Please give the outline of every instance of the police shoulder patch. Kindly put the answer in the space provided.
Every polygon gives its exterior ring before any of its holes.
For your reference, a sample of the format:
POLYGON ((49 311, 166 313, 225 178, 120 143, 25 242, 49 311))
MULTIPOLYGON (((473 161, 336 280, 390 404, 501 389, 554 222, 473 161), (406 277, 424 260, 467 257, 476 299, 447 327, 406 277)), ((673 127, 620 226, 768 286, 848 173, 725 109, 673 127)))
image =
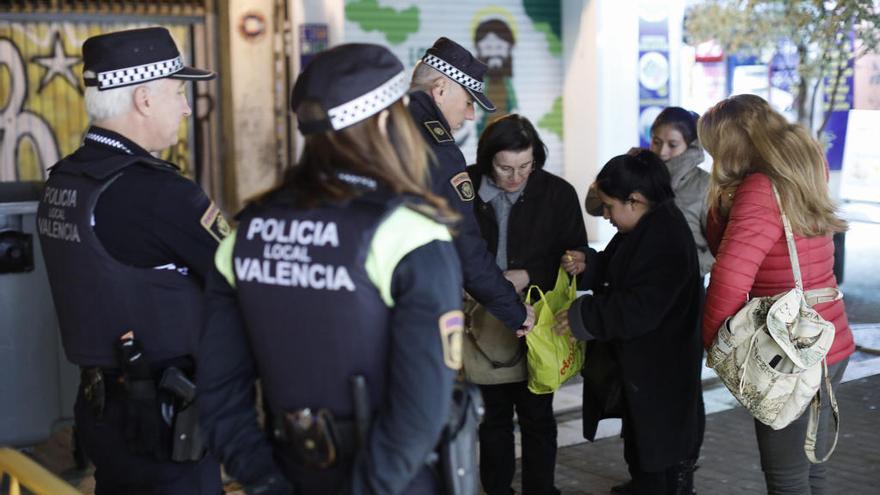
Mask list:
POLYGON ((462 356, 464 316, 461 310, 453 310, 442 315, 439 320, 439 326, 441 341, 443 348, 444 363, 451 369, 458 370, 462 368, 462 356))
POLYGON ((437 143, 451 142, 455 140, 453 138, 450 134, 439 121, 427 121, 422 124, 427 128, 427 129, 432 137, 436 140, 437 143))
POLYGON ((467 172, 461 172, 450 178, 450 183, 462 201, 471 201, 474 199, 475 195, 473 184, 467 172))
POLYGON ((219 242, 223 240, 231 232, 231 228, 217 206, 212 201, 209 206, 203 214, 200 221, 201 226, 214 238, 219 242))

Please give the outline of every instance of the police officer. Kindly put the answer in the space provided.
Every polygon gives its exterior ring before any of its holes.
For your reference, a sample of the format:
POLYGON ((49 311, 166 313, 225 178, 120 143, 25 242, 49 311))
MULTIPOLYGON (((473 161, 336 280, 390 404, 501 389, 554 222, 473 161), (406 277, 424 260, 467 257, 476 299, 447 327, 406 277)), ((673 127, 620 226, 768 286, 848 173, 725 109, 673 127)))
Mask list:
POLYGON ((246 493, 437 493, 438 479, 430 461, 447 420, 455 375, 461 363, 461 271, 448 228, 437 220, 456 214, 427 189, 426 149, 402 101, 409 85, 402 63, 384 46, 348 43, 321 53, 313 59, 295 83, 291 103, 306 141, 299 164, 287 171, 279 185, 243 209, 236 233, 222 242, 215 257, 216 269, 208 279, 208 322, 200 352, 198 384, 203 423, 210 447, 221 457, 228 472, 245 486, 246 493), (266 415, 265 432, 258 427, 253 385, 260 378, 266 415))
POLYGON ((214 79, 214 73, 185 66, 168 30, 156 27, 103 34, 87 39, 82 47, 86 110, 93 124, 86 132, 82 146, 53 167, 38 209, 38 230, 67 359, 82 368, 82 379, 74 411, 79 441, 95 465, 96 494, 221 494, 220 466, 210 456, 175 454, 172 435, 179 416, 197 417, 188 401, 160 388, 167 369, 180 372, 173 376, 187 383, 194 370, 192 359, 202 326, 204 280, 216 247, 229 228, 219 211, 196 184, 184 177, 176 166, 151 155, 177 143, 180 121, 192 113, 186 98, 186 81, 214 79))
POLYGON ((464 120, 474 120, 474 100, 488 112, 495 112, 495 107, 485 95, 483 77, 488 68, 463 47, 451 40, 441 36, 425 54, 414 70, 411 83, 409 109, 419 129, 436 157, 436 161, 431 168, 431 186, 434 193, 443 197, 459 212, 462 218, 454 243, 462 264, 465 290, 478 302, 485 306, 496 318, 521 335, 530 330, 534 323, 534 314, 531 307, 522 303, 513 286, 527 284, 529 280, 515 280, 521 271, 509 274, 510 280, 500 271, 480 234, 473 211, 474 187, 465 169, 467 164, 451 133, 463 126, 464 120))

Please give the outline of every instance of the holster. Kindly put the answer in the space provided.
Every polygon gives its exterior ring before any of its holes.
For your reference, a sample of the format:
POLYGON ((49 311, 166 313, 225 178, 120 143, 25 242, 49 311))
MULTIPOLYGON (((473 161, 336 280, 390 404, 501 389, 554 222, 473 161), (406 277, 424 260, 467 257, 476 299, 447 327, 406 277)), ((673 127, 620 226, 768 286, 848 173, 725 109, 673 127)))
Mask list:
POLYGON ((447 495, 472 495, 479 492, 479 478, 477 466, 476 451, 478 428, 484 413, 483 401, 478 386, 463 380, 458 380, 454 387, 449 418, 437 450, 439 457, 439 467, 447 495))
POLYGON ((172 401, 174 405, 172 449, 171 460, 178 462, 188 462, 197 461, 203 458, 206 451, 199 425, 199 416, 197 408, 193 402, 195 398, 196 387, 180 369, 172 366, 165 369, 159 385, 159 389, 168 393, 173 397, 172 401))
POLYGON ((371 423, 372 414, 368 389, 366 379, 361 375, 353 375, 350 379, 350 390, 353 407, 353 417, 349 420, 335 418, 327 408, 314 411, 308 407, 294 411, 272 412, 273 436, 276 442, 283 445, 285 450, 297 464, 316 469, 326 469, 339 463, 352 460, 359 449, 364 447, 371 423))
POLYGON ((172 447, 172 453, 171 460, 178 462, 186 462, 197 461, 203 458, 206 451, 199 425, 199 421, 197 408, 192 405, 175 414, 174 419, 172 447))
POLYGON ((321 409, 314 411, 308 408, 291 411, 287 411, 275 416, 276 426, 273 431, 276 442, 280 444, 296 463, 314 469, 325 469, 335 466, 339 461, 352 459, 356 450, 358 441, 354 421, 336 421, 329 410, 321 409))

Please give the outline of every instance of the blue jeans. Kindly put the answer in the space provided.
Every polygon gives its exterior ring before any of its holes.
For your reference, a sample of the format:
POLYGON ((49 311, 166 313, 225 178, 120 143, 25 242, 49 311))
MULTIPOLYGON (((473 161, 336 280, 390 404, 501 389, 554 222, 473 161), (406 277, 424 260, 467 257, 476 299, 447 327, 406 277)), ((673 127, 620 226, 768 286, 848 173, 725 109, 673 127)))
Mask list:
MULTIPOLYGON (((787 427, 776 430, 755 420, 755 428, 768 495, 823 495, 827 493, 826 464, 811 464, 807 458, 804 449, 809 413, 809 407, 804 414, 787 427)), ((817 438, 816 457, 820 458, 824 456, 833 440, 831 404, 826 395, 823 377, 822 388, 822 404, 817 438)), ((835 394, 841 381, 848 362, 848 358, 827 368, 835 394)))

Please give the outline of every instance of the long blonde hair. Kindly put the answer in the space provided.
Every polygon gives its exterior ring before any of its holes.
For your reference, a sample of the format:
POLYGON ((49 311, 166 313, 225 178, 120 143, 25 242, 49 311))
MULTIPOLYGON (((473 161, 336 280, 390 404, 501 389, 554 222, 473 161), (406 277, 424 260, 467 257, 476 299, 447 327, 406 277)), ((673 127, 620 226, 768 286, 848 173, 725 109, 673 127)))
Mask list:
POLYGON ((829 195, 826 163, 819 144, 802 126, 790 123, 763 99, 754 95, 744 94, 730 97, 720 102, 703 114, 698 123, 698 135, 701 143, 714 160, 711 175, 708 197, 710 205, 719 203, 723 195, 735 188, 752 172, 764 173, 779 190, 782 207, 796 233, 809 237, 826 235, 847 230, 847 223, 837 216, 835 207, 829 195))

